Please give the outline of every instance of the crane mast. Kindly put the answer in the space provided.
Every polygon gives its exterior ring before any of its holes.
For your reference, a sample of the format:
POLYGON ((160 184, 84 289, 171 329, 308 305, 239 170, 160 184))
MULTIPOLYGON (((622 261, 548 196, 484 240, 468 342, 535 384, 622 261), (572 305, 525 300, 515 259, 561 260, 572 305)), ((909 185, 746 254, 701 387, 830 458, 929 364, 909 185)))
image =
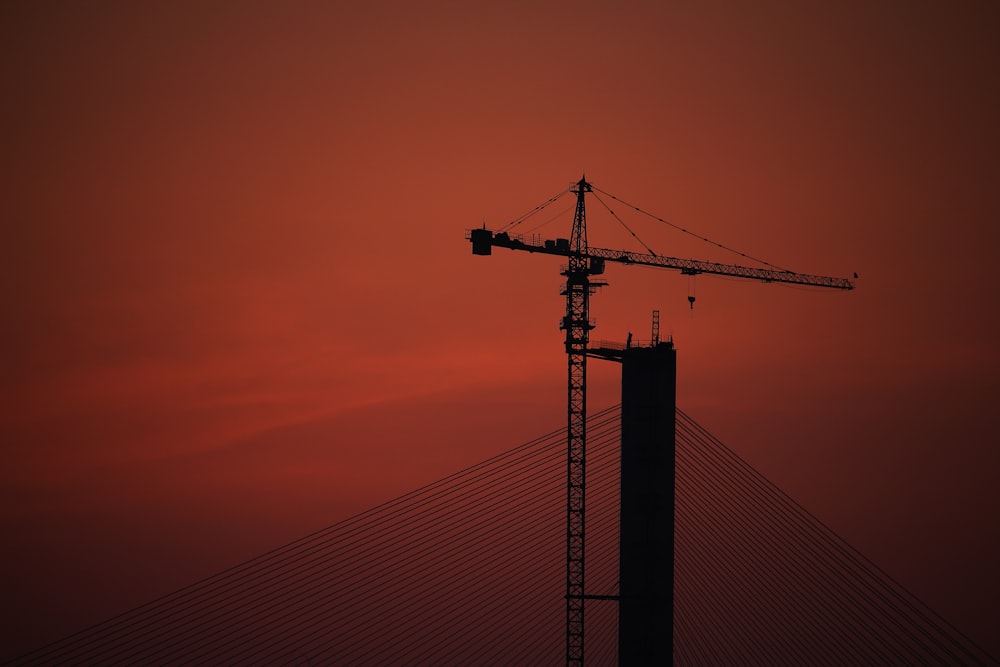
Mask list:
POLYGON ((577 198, 568 255, 568 264, 563 272, 566 282, 563 293, 566 297, 566 311, 560 327, 565 330, 565 348, 568 360, 567 442, 566 561, 566 665, 583 665, 584 648, 585 534, 586 456, 586 370, 589 333, 593 326, 589 318, 589 298, 595 288, 602 284, 591 281, 590 277, 594 272, 587 248, 585 195, 592 187, 583 178, 571 188, 577 198))
POLYGON ((565 346, 568 362, 566 538, 566 666, 582 667, 584 659, 584 601, 589 598, 607 598, 607 596, 588 596, 585 592, 585 539, 587 408, 586 397, 589 332, 594 328, 589 316, 589 298, 596 288, 607 284, 591 277, 603 274, 608 261, 673 269, 691 275, 702 273, 847 290, 854 288, 854 283, 846 279, 798 273, 776 269, 767 269, 589 247, 587 241, 585 195, 593 189, 584 176, 569 189, 577 198, 570 239, 548 240, 533 236, 527 237, 480 228, 469 231, 466 237, 471 241, 473 254, 491 255, 493 246, 567 257, 567 264, 561 274, 567 278, 562 294, 566 296, 566 310, 559 327, 565 331, 565 346))

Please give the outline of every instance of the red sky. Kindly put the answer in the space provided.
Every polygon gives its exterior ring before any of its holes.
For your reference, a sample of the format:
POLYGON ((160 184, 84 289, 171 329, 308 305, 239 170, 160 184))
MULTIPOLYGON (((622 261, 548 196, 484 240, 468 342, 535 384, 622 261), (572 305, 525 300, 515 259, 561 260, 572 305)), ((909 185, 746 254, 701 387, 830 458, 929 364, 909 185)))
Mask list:
MULTIPOLYGON (((670 271, 613 266, 593 304, 597 340, 644 336, 654 307, 679 348, 679 405, 889 572, 997 655, 997 527, 998 278, 1000 153, 997 12, 989 3, 789 2, 740 3, 432 2, 5 3, 0 12, 4 237, 0 471, 4 607, 0 655, 9 655, 94 622, 561 425, 565 407, 559 260, 503 251, 473 258, 463 230, 484 223, 497 228, 580 178, 679 225, 794 271, 860 277, 856 291, 843 294, 700 277, 694 311, 687 309, 688 279, 670 271)), ((619 209, 626 222, 660 254, 734 262, 740 259, 619 209)), ((588 208, 591 244, 640 250, 593 199, 588 208)), ((617 401, 617 369, 593 364, 590 396, 594 410, 617 401)), ((540 231, 567 236, 568 212, 540 231)))

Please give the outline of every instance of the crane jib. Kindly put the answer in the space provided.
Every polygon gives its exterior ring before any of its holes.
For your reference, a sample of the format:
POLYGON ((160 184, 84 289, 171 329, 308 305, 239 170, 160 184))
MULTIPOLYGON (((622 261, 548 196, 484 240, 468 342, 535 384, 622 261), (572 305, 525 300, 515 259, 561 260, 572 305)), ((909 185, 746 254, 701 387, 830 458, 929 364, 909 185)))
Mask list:
MULTIPOLYGON (((586 256, 592 259, 672 269, 687 275, 707 274, 752 279, 769 282, 807 285, 846 290, 854 289, 855 285, 850 279, 805 274, 780 270, 749 267, 738 265, 679 258, 591 247, 587 249, 586 256)), ((513 235, 481 228, 468 231, 467 237, 472 243, 473 254, 490 256, 493 246, 561 256, 573 255, 568 239, 545 239, 536 235, 513 235)))

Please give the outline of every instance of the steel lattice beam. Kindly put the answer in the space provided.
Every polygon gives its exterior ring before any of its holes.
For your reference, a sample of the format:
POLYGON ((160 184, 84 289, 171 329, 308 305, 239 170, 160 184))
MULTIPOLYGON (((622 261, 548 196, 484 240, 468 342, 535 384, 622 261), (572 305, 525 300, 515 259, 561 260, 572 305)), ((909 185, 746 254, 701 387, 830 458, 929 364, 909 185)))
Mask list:
POLYGON ((570 244, 571 253, 565 275, 566 314, 562 326, 566 333, 565 345, 568 358, 567 447, 566 630, 566 666, 583 665, 584 654, 585 535, 586 465, 586 366, 589 332, 592 327, 589 318, 589 297, 593 288, 590 279, 590 262, 587 251, 584 193, 590 191, 590 185, 582 179, 576 186, 577 202, 570 244))
MULTIPOLYGON (((588 247, 586 255, 594 260, 632 265, 640 265, 677 270, 686 275, 709 274, 758 280, 763 282, 784 283, 847 290, 853 290, 856 284, 850 279, 798 273, 784 270, 749 267, 738 265, 631 252, 627 251, 588 247)), ((474 233, 487 235, 484 244, 516 250, 571 257, 574 253, 564 239, 547 239, 537 236, 512 235, 505 232, 493 232, 485 230, 470 230, 469 237, 474 233)))

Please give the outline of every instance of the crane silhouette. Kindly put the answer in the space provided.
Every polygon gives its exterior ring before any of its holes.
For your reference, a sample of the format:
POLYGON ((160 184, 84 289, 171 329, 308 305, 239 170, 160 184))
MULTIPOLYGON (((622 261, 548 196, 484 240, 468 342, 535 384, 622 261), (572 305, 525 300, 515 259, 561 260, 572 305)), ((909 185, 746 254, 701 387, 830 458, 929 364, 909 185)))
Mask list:
MULTIPOLYGON (((604 274, 607 262, 678 270, 685 275, 709 274, 756 280, 769 283, 785 283, 843 290, 855 289, 850 279, 805 274, 774 268, 759 268, 634 252, 591 247, 587 243, 586 210, 586 194, 594 192, 585 175, 567 191, 576 194, 576 204, 570 238, 545 239, 492 231, 484 227, 467 232, 474 255, 491 255, 493 247, 566 257, 568 261, 561 274, 567 278, 562 294, 566 296, 566 310, 559 327, 565 331, 565 350, 568 358, 567 441, 566 574, 566 665, 583 665, 584 649, 584 602, 588 597, 585 592, 586 427, 586 382, 589 333, 595 326, 589 316, 589 298, 596 288, 608 284, 592 278, 604 274)), ((564 191, 527 215, 533 214, 566 192, 564 191)))

